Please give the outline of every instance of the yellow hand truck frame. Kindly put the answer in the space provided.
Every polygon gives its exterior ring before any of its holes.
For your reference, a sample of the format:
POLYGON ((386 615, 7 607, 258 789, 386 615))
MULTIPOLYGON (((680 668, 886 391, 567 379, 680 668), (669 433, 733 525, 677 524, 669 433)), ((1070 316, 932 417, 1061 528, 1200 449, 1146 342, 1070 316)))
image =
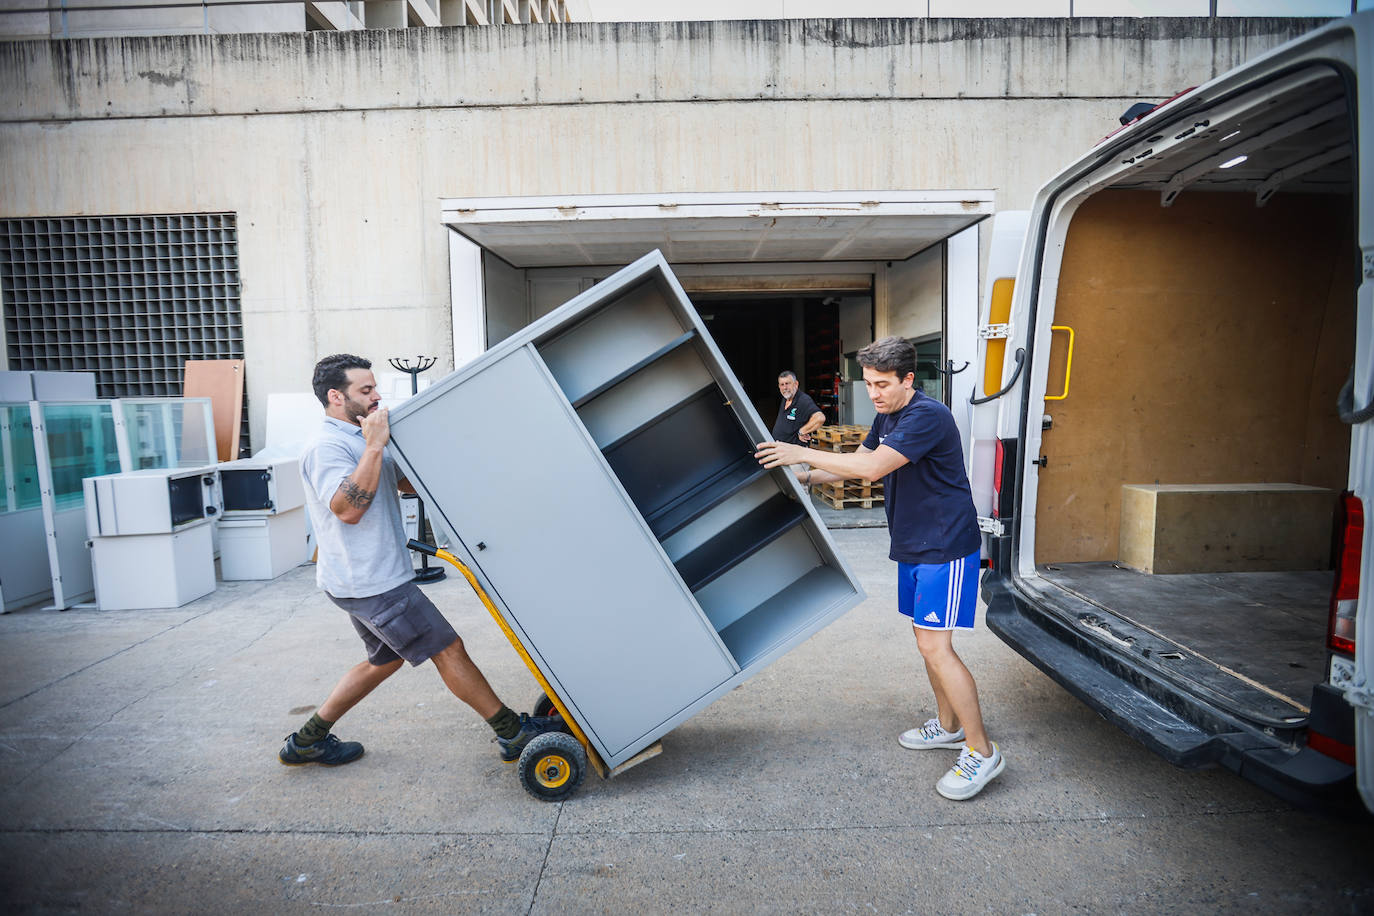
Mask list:
POLYGON ((657 742, 614 769, 609 768, 590 742, 585 733, 494 604, 469 567, 450 551, 412 538, 407 544, 409 549, 450 563, 461 573, 525 664, 543 691, 533 710, 534 715, 548 715, 556 711, 562 718, 571 733, 551 732, 537 736, 524 748, 518 761, 517 776, 528 793, 543 801, 561 801, 570 796, 582 782, 589 764, 605 780, 662 753, 661 742, 657 742))

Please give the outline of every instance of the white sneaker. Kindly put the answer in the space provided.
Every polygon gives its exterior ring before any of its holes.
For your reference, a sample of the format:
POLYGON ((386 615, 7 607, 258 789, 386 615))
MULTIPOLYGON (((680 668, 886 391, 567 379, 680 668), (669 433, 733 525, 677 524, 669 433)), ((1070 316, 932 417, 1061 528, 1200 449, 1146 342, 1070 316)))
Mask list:
POLYGON ((985 757, 970 747, 964 747, 957 762, 938 782, 936 788, 940 795, 950 800, 966 800, 976 795, 994 778, 1002 772, 1005 767, 1005 759, 994 742, 992 756, 985 757))
POLYGON ((945 748, 957 748, 962 746, 965 736, 962 727, 953 732, 944 729, 937 718, 931 718, 920 727, 902 733, 898 739, 900 746, 910 749, 945 748))

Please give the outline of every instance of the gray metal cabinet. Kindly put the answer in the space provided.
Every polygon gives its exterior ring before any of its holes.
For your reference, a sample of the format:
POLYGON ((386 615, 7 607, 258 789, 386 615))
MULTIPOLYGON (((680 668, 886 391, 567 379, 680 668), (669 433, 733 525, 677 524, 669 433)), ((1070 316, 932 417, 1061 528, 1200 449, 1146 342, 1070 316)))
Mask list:
POLYGON ((568 303, 394 410, 391 453, 457 542, 451 549, 468 562, 508 623, 608 765, 617 766, 862 599, 862 593, 789 471, 763 471, 752 457, 753 444, 769 437, 666 264, 656 251, 568 303))

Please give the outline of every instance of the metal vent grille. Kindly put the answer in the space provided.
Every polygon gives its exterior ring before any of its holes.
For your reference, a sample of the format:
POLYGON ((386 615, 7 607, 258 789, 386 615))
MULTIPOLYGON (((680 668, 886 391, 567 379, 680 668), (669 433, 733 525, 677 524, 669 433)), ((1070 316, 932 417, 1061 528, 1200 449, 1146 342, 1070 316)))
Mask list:
MULTIPOLYGON (((200 213, 155 215, 0 219, 0 289, 3 293, 8 362, 11 370, 94 371, 100 397, 181 396, 185 359, 242 359, 244 355, 235 213, 200 213)), ((240 445, 247 447, 246 410, 240 445)))

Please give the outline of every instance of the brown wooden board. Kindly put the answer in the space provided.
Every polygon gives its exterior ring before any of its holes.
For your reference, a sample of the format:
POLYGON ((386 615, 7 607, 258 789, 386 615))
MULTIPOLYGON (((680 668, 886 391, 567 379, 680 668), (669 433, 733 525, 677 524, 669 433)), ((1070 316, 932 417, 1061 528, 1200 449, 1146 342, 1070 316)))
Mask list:
MULTIPOLYGON (((1043 405, 1054 422, 1043 438, 1036 529, 1036 562, 1110 561, 1118 558, 1121 484, 1296 483, 1341 490, 1346 486, 1350 431, 1336 416, 1335 401, 1353 358, 1356 262, 1349 197, 1338 195, 1277 195, 1258 209, 1251 194, 1186 192, 1165 209, 1157 191, 1107 191, 1092 197, 1076 214, 1068 232, 1053 321, 1076 331, 1070 397, 1043 405)), ((1052 395, 1063 390, 1065 335, 1056 333, 1047 388, 1052 395)))
POLYGON ((187 360, 185 364, 184 397, 207 397, 211 399, 218 458, 221 462, 239 458, 238 450, 244 391, 244 360, 187 360))

